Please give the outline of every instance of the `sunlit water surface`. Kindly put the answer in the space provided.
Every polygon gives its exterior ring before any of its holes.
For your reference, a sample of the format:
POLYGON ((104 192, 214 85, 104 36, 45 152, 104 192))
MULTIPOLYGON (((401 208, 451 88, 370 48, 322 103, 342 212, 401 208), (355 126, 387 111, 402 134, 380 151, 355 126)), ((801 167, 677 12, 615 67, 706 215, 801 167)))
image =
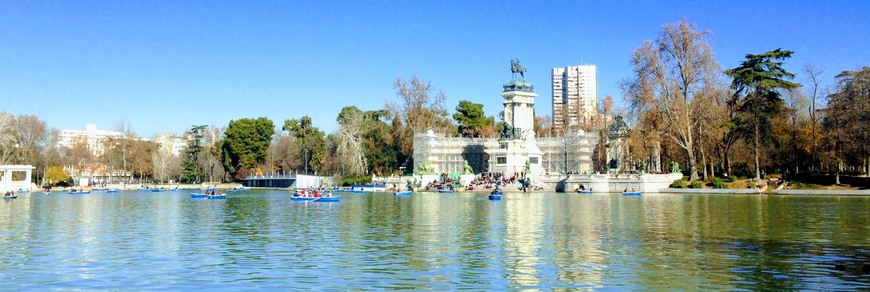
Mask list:
POLYGON ((821 290, 870 289, 870 197, 822 197, 660 194, 643 196, 559 194, 505 194, 503 201, 488 201, 485 194, 452 194, 418 193, 406 198, 384 193, 342 195, 340 203, 291 202, 284 191, 252 191, 221 200, 190 199, 187 192, 102 194, 74 195, 63 193, 22 195, 17 199, 0 203, 0 289, 103 289, 107 290, 184 289, 232 290, 269 288, 286 289, 359 289, 472 290, 613 288, 646 289, 817 289, 821 290))

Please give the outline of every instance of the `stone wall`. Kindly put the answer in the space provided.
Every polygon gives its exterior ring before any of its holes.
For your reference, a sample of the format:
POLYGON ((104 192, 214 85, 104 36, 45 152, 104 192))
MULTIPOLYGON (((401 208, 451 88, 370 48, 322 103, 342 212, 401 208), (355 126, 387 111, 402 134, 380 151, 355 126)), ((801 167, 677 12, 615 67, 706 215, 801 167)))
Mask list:
POLYGON ((572 192, 582 184, 587 188, 591 188, 594 193, 599 193, 622 192, 626 189, 632 189, 647 193, 657 193, 667 189, 672 182, 682 177, 681 173, 674 173, 672 174, 623 174, 619 175, 601 174, 583 174, 571 175, 557 179, 551 178, 544 178, 540 183, 544 185, 545 189, 550 189, 562 192, 572 192))

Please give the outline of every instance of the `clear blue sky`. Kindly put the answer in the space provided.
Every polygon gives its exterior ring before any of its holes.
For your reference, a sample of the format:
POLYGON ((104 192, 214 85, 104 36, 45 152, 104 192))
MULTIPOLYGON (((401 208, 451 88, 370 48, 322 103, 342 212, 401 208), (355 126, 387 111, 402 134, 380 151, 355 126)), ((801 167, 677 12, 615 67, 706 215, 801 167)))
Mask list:
POLYGON ((808 63, 823 67, 828 85, 838 72, 870 65, 870 1, 559 1, 315 1, 0 1, 0 111, 37 115, 55 129, 79 129, 92 122, 102 129, 113 129, 127 121, 140 136, 182 132, 196 124, 226 126, 231 119, 266 116, 280 127, 285 119, 311 115, 316 126, 329 133, 337 127, 335 118, 342 106, 355 105, 365 110, 382 108, 386 100, 396 100, 392 84, 397 77, 419 76, 447 94, 447 108, 452 112, 461 99, 482 103, 488 116, 499 114, 501 85, 510 79, 510 60, 518 57, 527 69, 527 80, 536 85, 538 115, 548 114, 551 110, 549 69, 584 63, 598 65, 600 98, 608 94, 622 100, 618 82, 630 76, 629 56, 645 40, 656 39, 663 23, 673 23, 685 18, 713 32, 713 48, 724 69, 736 67, 746 54, 781 48, 796 51, 785 67, 796 74, 808 63))

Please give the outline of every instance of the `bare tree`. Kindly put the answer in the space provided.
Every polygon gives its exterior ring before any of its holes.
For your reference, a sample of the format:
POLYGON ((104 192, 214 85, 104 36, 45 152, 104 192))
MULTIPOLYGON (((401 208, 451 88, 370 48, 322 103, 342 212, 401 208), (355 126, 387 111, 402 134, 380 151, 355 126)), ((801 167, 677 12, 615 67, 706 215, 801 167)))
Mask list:
POLYGON ((226 174, 220 159, 220 155, 221 151, 219 143, 223 138, 224 129, 216 126, 211 126, 203 132, 205 141, 204 150, 199 154, 203 156, 198 161, 209 179, 209 181, 213 181, 217 180, 222 181, 226 174))
POLYGON ((298 156, 298 152, 299 152, 292 136, 285 132, 279 132, 274 135, 267 154, 266 162, 276 169, 277 172, 289 172, 299 168, 301 161, 298 156))
POLYGON ((362 136, 366 129, 366 119, 362 111, 356 110, 342 111, 343 114, 340 120, 340 125, 336 132, 336 152, 339 163, 344 173, 350 175, 359 175, 366 173, 367 161, 362 147, 363 140, 362 136))
POLYGON ((810 100, 808 109, 811 122, 811 134, 810 139, 812 144, 810 150, 811 160, 810 169, 814 171, 817 159, 816 151, 817 145, 821 137, 817 136, 816 131, 817 125, 821 122, 821 118, 817 116, 817 110, 818 98, 825 95, 821 89, 822 77, 823 69, 817 66, 808 63, 804 68, 804 72, 806 72, 808 77, 808 85, 807 89, 809 92, 809 96, 810 100))
POLYGON ((656 41, 647 41, 634 51, 631 62, 635 76, 621 84, 625 95, 629 101, 633 112, 639 115, 655 112, 659 118, 658 122, 663 124, 664 135, 674 141, 683 149, 689 165, 690 180, 698 180, 698 174, 695 151, 698 138, 696 128, 699 116, 697 103, 707 97, 717 83, 709 81, 715 80, 720 73, 719 65, 714 56, 707 37, 710 33, 706 31, 699 31, 696 25, 684 20, 679 23, 664 25, 662 33, 656 41))
POLYGON ((421 133, 431 129, 436 132, 447 133, 455 132, 453 125, 448 116, 448 112, 445 107, 446 95, 441 91, 435 93, 431 83, 420 80, 416 75, 407 80, 398 77, 394 85, 397 95, 400 99, 398 103, 388 102, 386 106, 391 118, 399 120, 402 127, 399 142, 401 152, 409 157, 413 152, 413 133, 421 133))
POLYGON ((16 152, 14 125, 14 116, 3 111, 0 115, 0 164, 10 164, 15 162, 17 153, 16 152))
POLYGON ((152 154, 152 161, 154 178, 161 182, 165 182, 177 172, 180 170, 180 160, 178 156, 173 153, 171 143, 167 141, 157 147, 157 148, 152 154))
POLYGON ((15 142, 17 146, 21 162, 32 165, 38 165, 38 157, 39 149, 43 146, 47 129, 45 122, 33 115, 18 115, 15 119, 14 125, 15 131, 15 142))

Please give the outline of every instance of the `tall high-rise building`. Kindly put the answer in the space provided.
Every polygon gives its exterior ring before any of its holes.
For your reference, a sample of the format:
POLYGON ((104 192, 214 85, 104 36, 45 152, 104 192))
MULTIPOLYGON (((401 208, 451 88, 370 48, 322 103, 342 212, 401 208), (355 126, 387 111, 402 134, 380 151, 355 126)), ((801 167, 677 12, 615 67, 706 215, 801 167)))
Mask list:
POLYGON ((597 113, 597 67, 594 65, 580 65, 552 69, 552 114, 554 129, 559 132, 565 131, 567 125, 571 127, 590 127, 593 120, 597 113))

